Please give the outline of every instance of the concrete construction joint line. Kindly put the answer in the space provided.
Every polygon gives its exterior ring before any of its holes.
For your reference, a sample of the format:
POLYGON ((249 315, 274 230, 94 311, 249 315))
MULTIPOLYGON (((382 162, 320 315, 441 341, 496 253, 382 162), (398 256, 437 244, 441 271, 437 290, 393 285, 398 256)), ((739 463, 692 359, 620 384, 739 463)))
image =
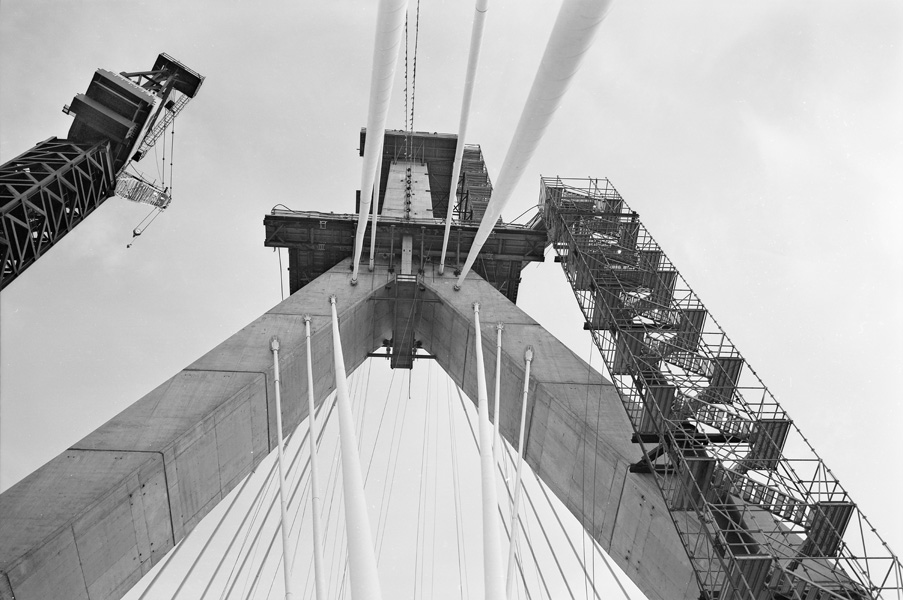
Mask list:
MULTIPOLYGON (((264 386, 267 432, 267 446, 269 452, 274 448, 270 446, 270 438, 272 433, 270 429, 269 396, 269 378, 266 371, 251 371, 228 369, 203 369, 185 368, 180 372, 197 372, 228 373, 257 374, 264 376, 264 386)), ((292 356, 294 351, 287 351, 282 355, 287 356, 292 356)))
MULTIPOLYGON (((80 448, 73 446, 68 449, 85 452, 106 452, 159 454, 161 459, 163 471, 164 485, 166 489, 166 495, 170 516, 169 518, 173 543, 174 548, 177 543, 174 524, 174 510, 169 485, 166 460, 164 451, 160 450, 136 450, 114 449, 84 448, 80 448)), ((102 502, 102 497, 86 508, 85 513, 89 512, 92 508, 102 502)), ((73 525, 77 517, 65 526, 73 529, 73 539, 75 539, 75 533, 73 525)), ((131 475, 125 477, 122 481, 125 482, 131 475)), ((52 538, 52 534, 48 539, 52 538)))

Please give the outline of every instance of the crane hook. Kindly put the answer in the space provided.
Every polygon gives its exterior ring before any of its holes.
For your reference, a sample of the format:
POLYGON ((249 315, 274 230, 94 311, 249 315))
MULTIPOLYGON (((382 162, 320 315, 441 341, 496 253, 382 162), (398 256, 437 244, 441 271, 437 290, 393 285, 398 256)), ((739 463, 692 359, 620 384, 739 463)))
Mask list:
POLYGON ((136 238, 141 235, 142 231, 139 227, 136 227, 133 231, 133 237, 131 242, 127 245, 127 249, 131 247, 133 244, 136 238))

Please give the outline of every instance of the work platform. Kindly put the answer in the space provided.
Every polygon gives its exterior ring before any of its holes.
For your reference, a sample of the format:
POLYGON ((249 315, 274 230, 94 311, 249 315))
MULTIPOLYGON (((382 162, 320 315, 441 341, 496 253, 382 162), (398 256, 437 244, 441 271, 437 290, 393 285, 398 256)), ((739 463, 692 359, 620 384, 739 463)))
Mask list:
MULTIPOLYGON (((264 221, 267 247, 286 247, 289 251, 289 277, 291 294, 296 292, 343 260, 352 256, 358 215, 300 211, 274 210, 264 221)), ((502 224, 496 227, 485 244, 474 267, 475 271, 512 301, 516 301, 521 271, 526 262, 543 261, 547 238, 545 228, 538 222, 531 225, 502 224)), ((418 271, 439 262, 445 223, 440 219, 409 221, 396 217, 380 217, 377 227, 376 256, 389 260, 392 271, 399 265, 403 236, 412 236, 414 243, 414 260, 418 271)), ((446 262, 451 271, 463 262, 469 252, 478 228, 478 222, 453 223, 446 262)), ((368 249, 372 226, 368 223, 364 245, 368 249)), ((365 251, 363 255, 366 259, 369 253, 365 251)))
MULTIPOLYGON (((450 134, 387 131, 383 140, 379 191, 375 257, 388 261, 390 273, 394 273, 403 260, 411 260, 416 274, 421 274, 431 265, 440 262, 445 224, 444 217, 448 212, 452 170, 458 136, 450 134), (406 165, 408 177, 407 193, 399 184, 398 175, 403 179, 406 165), (407 237, 410 255, 402 251, 407 237), (412 201, 420 210, 411 211, 412 201), (416 191, 424 197, 416 199, 416 191)), ((296 292, 343 260, 353 255, 358 215, 275 209, 263 219, 266 230, 265 246, 289 249, 289 279, 291 294, 296 292)), ((514 303, 517 298, 521 272, 526 262, 543 261, 548 240, 544 222, 538 216, 525 225, 498 222, 473 265, 473 270, 514 303)), ((468 145, 464 147, 461 173, 456 188, 455 200, 451 204, 454 217, 446 258, 446 267, 453 271, 466 260, 491 194, 492 188, 479 145, 468 145)), ((368 260, 373 222, 367 222, 362 260, 368 260)), ((366 131, 362 129, 360 140, 361 156, 366 142, 366 131)))

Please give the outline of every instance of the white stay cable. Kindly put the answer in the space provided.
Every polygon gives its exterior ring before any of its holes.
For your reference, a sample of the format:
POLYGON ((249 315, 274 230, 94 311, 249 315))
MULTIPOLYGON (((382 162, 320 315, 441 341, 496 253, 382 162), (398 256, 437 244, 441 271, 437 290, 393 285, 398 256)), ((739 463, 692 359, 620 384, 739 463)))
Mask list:
MULTIPOLYGON (((374 186, 372 208, 370 246, 369 266, 368 267, 371 273, 375 267, 375 253, 378 218, 378 211, 381 177, 381 172, 380 165, 378 165, 374 180, 374 186)), ((379 141, 379 149, 378 156, 381 157, 383 153, 383 141, 382 137, 379 141)))
POLYGON ((311 511, 313 523, 314 568, 316 600, 326 600, 326 592, 324 587, 322 531, 321 518, 321 502, 317 461, 317 438, 318 428, 316 420, 316 416, 312 369, 310 315, 304 315, 306 343, 306 363, 307 373, 309 436, 310 468, 311 502, 311 511))
POLYGON ((451 177, 447 212, 439 270, 440 275, 444 274, 446 253, 449 239, 453 208, 455 202, 462 161, 472 99, 476 72, 481 46, 486 13, 488 9, 488 0, 477 0, 472 28, 471 40, 465 77, 465 82, 456 147, 451 177))
POLYGON ((613 0, 564 0, 551 34, 540 65, 501 169, 498 180, 456 285, 460 287, 519 181, 547 128, 583 58, 591 45, 599 25, 608 13, 613 0))
POLYGON ((368 114, 361 187, 361 199, 354 248, 352 283, 356 285, 364 237, 375 177, 381 162, 381 148, 384 135, 399 49, 401 45, 408 0, 380 0, 378 10, 368 114))
POLYGON ((340 441, 342 465, 342 479, 344 495, 351 596, 354 600, 382 600, 381 591, 370 526, 360 462, 359 449, 347 386, 347 381, 338 321, 335 296, 330 296, 335 375, 340 434, 340 441))
POLYGON ((280 346, 277 337, 273 335, 270 346, 273 355, 274 371, 274 384, 276 407, 277 443, 277 460, 279 481, 280 527, 282 538, 284 580, 285 584, 285 600, 292 600, 291 555, 288 534, 288 526, 286 514, 287 495, 285 475, 283 446, 284 447, 283 435, 281 401, 279 361, 278 351, 280 346))
MULTIPOLYGON (((522 483, 522 471, 525 448, 525 425, 527 413, 527 402, 529 386, 530 369, 533 358, 533 346, 528 346, 525 351, 525 368, 520 425, 518 459, 515 482, 515 489, 511 512, 511 524, 517 523, 522 483)), ((515 547, 517 539, 517 529, 512 525, 508 557, 506 585, 506 596, 508 600, 513 598, 514 585, 515 547)))
POLYGON ((496 361, 496 369, 494 385, 494 425, 493 448, 493 458, 496 464, 500 464, 499 458, 501 454, 501 440, 499 431, 500 423, 500 389, 501 367, 502 341, 502 332, 504 328, 504 324, 500 322, 497 325, 496 361))
POLYGON ((475 344, 478 389, 479 437, 479 445, 481 469, 484 569, 484 597, 488 600, 504 600, 504 589, 498 519, 496 513, 498 509, 493 452, 493 432, 488 415, 488 397, 486 385, 479 314, 480 304, 474 302, 475 344))

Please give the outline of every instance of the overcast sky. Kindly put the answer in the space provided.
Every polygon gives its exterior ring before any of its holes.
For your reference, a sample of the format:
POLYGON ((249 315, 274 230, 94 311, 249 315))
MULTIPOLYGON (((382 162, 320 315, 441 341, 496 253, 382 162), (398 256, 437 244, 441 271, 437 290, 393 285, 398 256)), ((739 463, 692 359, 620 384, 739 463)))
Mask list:
MULTIPOLYGON (((617 2, 504 215, 510 219, 537 202, 539 175, 609 177, 854 498, 897 553, 903 549, 903 518, 899 512, 903 355, 903 6, 898 2, 622 2, 617 2)), ((352 211, 359 181, 358 130, 365 124, 376 2, 157 2, 4 0, 0 11, 0 160, 7 161, 49 136, 65 136, 71 121, 60 109, 86 87, 95 68, 129 72, 148 68, 163 50, 208 78, 176 125, 172 205, 129 250, 132 229, 147 213, 146 207, 112 199, 0 294, 0 489, 6 489, 280 300, 277 256, 263 245, 262 216, 278 203, 300 210, 352 211)), ((481 143, 492 178, 498 173, 559 3, 497 0, 491 3, 467 143, 481 143)), ((422 0, 415 129, 442 132, 456 131, 471 19, 472 3, 422 0)), ((528 269, 518 304, 587 357, 576 308, 563 317, 561 303, 575 304, 556 264, 528 269)), ((400 79, 389 126, 403 126, 400 79)), ((140 167, 154 174, 153 155, 140 167)))

